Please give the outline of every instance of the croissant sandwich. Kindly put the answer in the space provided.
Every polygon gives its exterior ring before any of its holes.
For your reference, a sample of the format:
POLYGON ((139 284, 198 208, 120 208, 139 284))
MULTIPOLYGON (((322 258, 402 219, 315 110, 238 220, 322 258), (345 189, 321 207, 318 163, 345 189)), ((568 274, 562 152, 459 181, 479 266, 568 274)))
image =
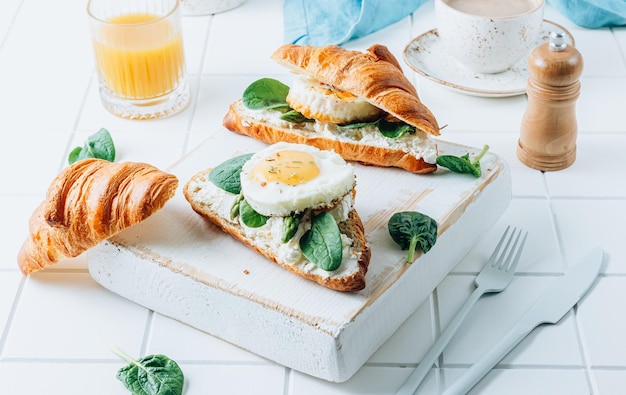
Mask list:
POLYGON ((149 164, 128 162, 114 163, 99 159, 83 159, 65 168, 52 182, 47 192, 46 199, 34 210, 29 223, 29 234, 18 254, 18 263, 22 272, 27 275, 53 264, 64 258, 74 257, 119 232, 142 221, 163 207, 166 202, 173 196, 178 185, 178 179, 173 175, 163 172, 149 164))
POLYGON ((398 167, 414 173, 428 173, 436 170, 437 147, 431 136, 439 135, 439 126, 433 114, 420 100, 415 88, 404 74, 397 60, 385 46, 375 44, 365 52, 347 50, 335 45, 320 47, 286 44, 277 49, 272 56, 273 60, 290 70, 294 75, 292 87, 270 78, 263 78, 252 83, 244 92, 242 97, 231 105, 223 121, 224 126, 231 131, 245 135, 270 144, 280 141, 307 144, 326 150, 332 149, 346 160, 384 167, 398 167))
POLYGON ((235 157, 215 167, 199 171, 186 184, 182 192, 194 210, 246 245, 272 261, 295 274, 334 290, 343 291, 357 291, 365 288, 365 278, 370 258, 370 251, 365 238, 362 222, 353 205, 355 194, 355 176, 353 167, 333 151, 325 151, 306 145, 281 142, 269 146, 258 152, 235 157))

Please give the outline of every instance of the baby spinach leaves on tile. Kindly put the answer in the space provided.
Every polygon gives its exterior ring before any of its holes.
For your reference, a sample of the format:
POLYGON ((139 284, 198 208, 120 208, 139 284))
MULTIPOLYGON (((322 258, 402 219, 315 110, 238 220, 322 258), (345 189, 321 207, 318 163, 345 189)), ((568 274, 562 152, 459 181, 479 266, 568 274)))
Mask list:
POLYGON ((471 161, 468 153, 462 156, 446 155, 437 156, 436 163, 440 166, 445 167, 457 173, 465 173, 473 175, 475 177, 480 177, 482 172, 481 170, 480 161, 487 152, 490 146, 485 145, 478 155, 471 161))
POLYGON ((175 361, 164 355, 149 355, 139 359, 134 359, 120 349, 114 349, 113 352, 128 363, 124 368, 119 369, 116 376, 133 395, 181 395, 183 391, 184 381, 184 375, 178 364, 175 361))
POLYGON ((209 172, 209 180, 215 185, 221 189, 234 194, 239 194, 241 190, 240 174, 243 166, 251 157, 253 153, 241 155, 230 159, 217 166, 209 172))
POLYGON ((414 254, 418 246, 426 254, 436 242, 437 234, 437 222, 432 218, 424 214, 414 211, 406 211, 394 213, 388 222, 388 230, 391 237, 404 250, 409 250, 405 261, 411 264, 414 260, 414 254))
POLYGON ((87 158, 94 158, 103 159, 112 162, 115 160, 116 153, 114 143, 110 134, 107 129, 101 128, 98 132, 88 137, 84 143, 83 147, 77 146, 71 151, 68 157, 68 162, 70 165, 79 160, 87 158))
POLYGON ((329 271, 334 271, 339 267, 342 261, 342 248, 343 250, 341 235, 338 225, 332 215, 327 212, 322 212, 312 218, 311 228, 303 235, 299 242, 302 251, 306 258, 324 270, 329 271))

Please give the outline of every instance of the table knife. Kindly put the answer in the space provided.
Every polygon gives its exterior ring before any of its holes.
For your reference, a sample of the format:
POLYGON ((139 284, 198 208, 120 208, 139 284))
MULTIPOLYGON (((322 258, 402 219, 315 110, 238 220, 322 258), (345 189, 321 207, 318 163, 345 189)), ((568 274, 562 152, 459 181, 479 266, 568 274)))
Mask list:
POLYGON ((505 356, 538 325, 544 323, 555 324, 584 296, 596 279, 603 261, 603 251, 601 247, 596 247, 588 253, 560 279, 543 294, 540 298, 524 315, 508 333, 489 351, 445 391, 442 395, 450 395, 465 394, 474 386, 505 356))

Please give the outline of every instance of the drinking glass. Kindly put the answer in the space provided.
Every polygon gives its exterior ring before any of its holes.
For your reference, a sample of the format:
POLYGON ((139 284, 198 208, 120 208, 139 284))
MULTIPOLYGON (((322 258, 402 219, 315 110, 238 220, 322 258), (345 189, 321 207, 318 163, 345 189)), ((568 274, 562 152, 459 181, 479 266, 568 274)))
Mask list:
POLYGON ((172 115, 184 109, 190 100, 184 55, 179 4, 179 0, 89 0, 87 7, 95 56, 100 98, 104 107, 112 113, 123 118, 136 119, 154 119, 172 115))

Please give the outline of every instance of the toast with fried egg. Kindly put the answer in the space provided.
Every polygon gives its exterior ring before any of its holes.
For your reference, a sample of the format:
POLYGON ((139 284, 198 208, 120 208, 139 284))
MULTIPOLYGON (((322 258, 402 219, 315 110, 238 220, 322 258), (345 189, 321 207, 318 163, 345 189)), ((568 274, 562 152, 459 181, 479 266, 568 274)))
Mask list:
POLYGON ((365 287, 365 278, 370 258, 370 252, 360 217, 354 207, 355 189, 356 182, 353 167, 334 152, 321 150, 311 146, 281 142, 272 145, 254 154, 235 157, 215 167, 202 170, 192 176, 183 189, 184 196, 195 211, 241 242, 275 263, 297 275, 331 289, 339 291, 358 291, 365 287))
POLYGON ((398 167, 414 173, 428 173, 436 170, 437 146, 432 137, 440 134, 438 123, 431 111, 421 102, 415 88, 404 74, 396 58, 384 45, 374 45, 365 52, 351 51, 335 45, 320 47, 289 44, 281 46, 271 58, 295 74, 291 87, 269 78, 256 81, 247 88, 242 98, 232 103, 222 123, 228 130, 271 144, 280 141, 311 145, 324 150, 334 150, 346 160, 384 167, 398 167))

